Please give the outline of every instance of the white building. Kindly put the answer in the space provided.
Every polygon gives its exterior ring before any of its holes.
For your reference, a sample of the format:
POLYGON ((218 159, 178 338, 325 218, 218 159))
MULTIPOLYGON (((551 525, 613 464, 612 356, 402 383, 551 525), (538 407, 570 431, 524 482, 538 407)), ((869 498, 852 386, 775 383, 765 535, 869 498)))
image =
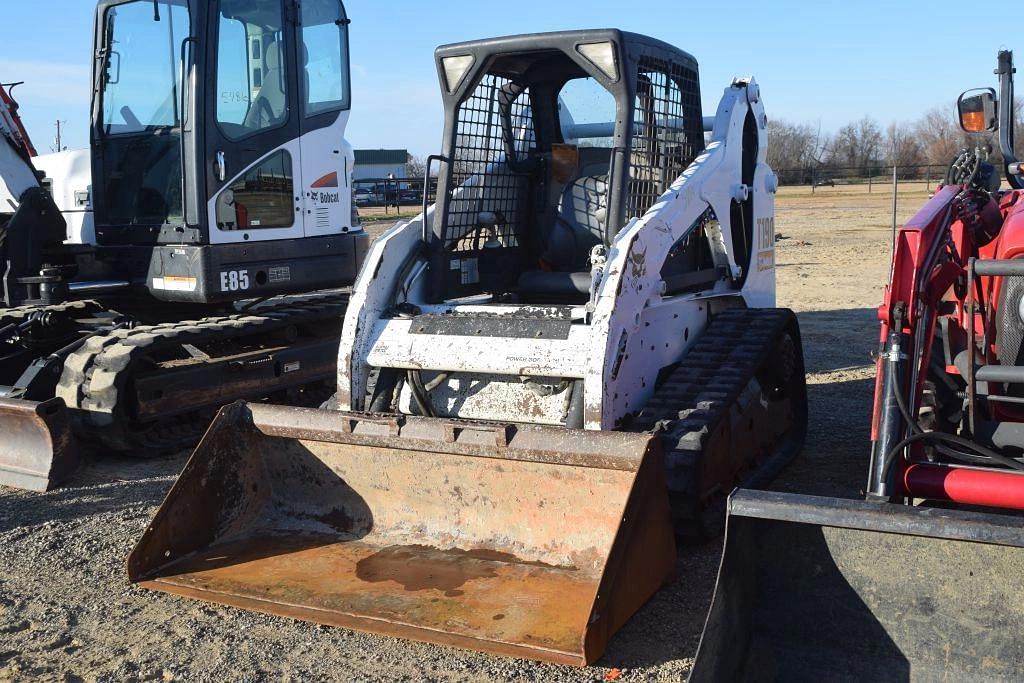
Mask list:
POLYGON ((355 155, 354 180, 394 178, 405 178, 407 174, 408 150, 362 150, 356 149, 355 155))

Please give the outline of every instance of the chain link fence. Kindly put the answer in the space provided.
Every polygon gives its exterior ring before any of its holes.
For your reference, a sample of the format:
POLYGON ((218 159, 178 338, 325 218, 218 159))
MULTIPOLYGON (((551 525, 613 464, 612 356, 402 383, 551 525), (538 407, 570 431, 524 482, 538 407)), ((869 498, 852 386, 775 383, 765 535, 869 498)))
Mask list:
POLYGON ((910 182, 925 183, 929 191, 944 180, 948 165, 920 165, 894 166, 848 167, 823 165, 811 168, 775 170, 782 186, 806 186, 814 189, 863 184, 869 193, 878 185, 883 185, 885 190, 891 188, 894 172, 899 182, 910 182))

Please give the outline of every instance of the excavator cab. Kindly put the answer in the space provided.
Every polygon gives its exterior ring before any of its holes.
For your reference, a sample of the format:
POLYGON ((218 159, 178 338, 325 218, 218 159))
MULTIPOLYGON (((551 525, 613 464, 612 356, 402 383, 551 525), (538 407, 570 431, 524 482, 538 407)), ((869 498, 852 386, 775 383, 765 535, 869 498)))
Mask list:
MULTIPOLYGON (((96 12, 91 129, 91 184, 81 180, 75 208, 89 207, 91 220, 66 238, 81 249, 62 248, 43 261, 49 270, 40 282, 38 268, 17 284, 23 289, 7 306, 62 302, 96 281, 106 282, 106 289, 143 288, 159 302, 213 304, 350 285, 369 241, 352 213, 350 182, 355 153, 343 137, 350 109, 348 18, 341 0, 262 0, 100 0, 96 12)), ((57 168, 56 158, 44 162, 57 168)))

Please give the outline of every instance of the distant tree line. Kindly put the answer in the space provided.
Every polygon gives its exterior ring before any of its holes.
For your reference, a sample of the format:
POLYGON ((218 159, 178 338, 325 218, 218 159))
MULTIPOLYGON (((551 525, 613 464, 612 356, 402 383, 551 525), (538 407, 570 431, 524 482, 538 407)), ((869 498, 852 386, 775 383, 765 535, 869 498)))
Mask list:
MULTIPOLYGON (((894 122, 885 127, 870 115, 849 123, 832 133, 823 132, 820 126, 783 120, 768 120, 769 141, 768 160, 784 184, 810 183, 837 169, 863 177, 890 173, 895 164, 903 177, 914 177, 917 169, 924 166, 948 166, 963 148, 977 146, 979 138, 964 133, 957 122, 955 109, 951 107, 934 107, 915 122, 894 122)), ((422 178, 426 172, 425 158, 408 155, 407 178, 422 178)), ((1015 112, 1015 127, 1019 158, 1024 150, 1024 107, 1018 106, 1015 112)), ((981 137, 982 141, 992 145, 992 161, 999 164, 1001 157, 997 135, 981 137)))
MULTIPOLYGON (((780 175, 781 182, 789 184, 808 183, 832 169, 840 168, 864 176, 888 173, 894 165, 905 170, 906 174, 913 173, 914 168, 928 165, 947 166, 964 148, 978 146, 980 138, 962 132, 956 119, 956 112, 946 107, 937 107, 928 111, 916 122, 904 123, 894 122, 885 127, 872 117, 867 116, 843 126, 831 134, 823 132, 819 126, 782 120, 770 120, 768 125, 769 141, 768 155, 770 164, 780 175)), ((1017 107, 1015 114, 1017 147, 1024 147, 1024 107, 1017 107)), ((981 141, 992 146, 992 160, 998 164, 1001 160, 997 135, 981 137, 981 141)))

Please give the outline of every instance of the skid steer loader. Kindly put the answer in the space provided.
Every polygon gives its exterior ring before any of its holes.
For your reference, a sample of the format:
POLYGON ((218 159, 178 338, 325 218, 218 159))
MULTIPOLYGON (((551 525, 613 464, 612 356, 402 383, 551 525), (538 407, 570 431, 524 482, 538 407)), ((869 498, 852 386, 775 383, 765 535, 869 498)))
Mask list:
POLYGON ((725 548, 715 596, 690 680, 1020 681, 1024 664, 1024 593, 1020 590, 1024 569, 1024 344, 1024 176, 1014 151, 1013 53, 1003 50, 998 57, 1001 103, 992 89, 966 92, 959 102, 961 125, 970 133, 999 132, 1004 174, 1012 189, 1002 191, 1000 173, 988 159, 987 145, 965 151, 951 167, 943 187, 898 233, 890 281, 879 314, 881 325, 869 477, 864 502, 739 490, 731 497, 725 548))
POLYGON ((765 162, 765 114, 756 82, 739 79, 726 89, 706 147, 696 60, 657 40, 611 29, 505 37, 440 47, 436 58, 446 115, 437 204, 385 233, 372 247, 353 291, 340 346, 337 395, 323 411, 237 403, 221 412, 128 561, 130 579, 150 588, 298 618, 523 657, 583 666, 600 656, 610 636, 672 575, 675 560, 673 526, 684 536, 712 534, 726 494, 738 483, 763 481, 798 451, 805 431, 806 401, 799 330, 791 312, 774 308, 774 175, 765 162))
POLYGON ((347 16, 340 0, 214 0, 100 0, 96 10, 91 149, 34 157, 12 100, 3 93, 0 124, 0 436, 0 467, 0 484, 43 491, 58 484, 75 466, 79 446, 145 458, 194 446, 218 408, 235 400, 269 398, 317 406, 330 394, 336 372, 336 353, 348 292, 370 242, 354 215, 351 199, 352 149, 344 139, 349 107, 347 16))

